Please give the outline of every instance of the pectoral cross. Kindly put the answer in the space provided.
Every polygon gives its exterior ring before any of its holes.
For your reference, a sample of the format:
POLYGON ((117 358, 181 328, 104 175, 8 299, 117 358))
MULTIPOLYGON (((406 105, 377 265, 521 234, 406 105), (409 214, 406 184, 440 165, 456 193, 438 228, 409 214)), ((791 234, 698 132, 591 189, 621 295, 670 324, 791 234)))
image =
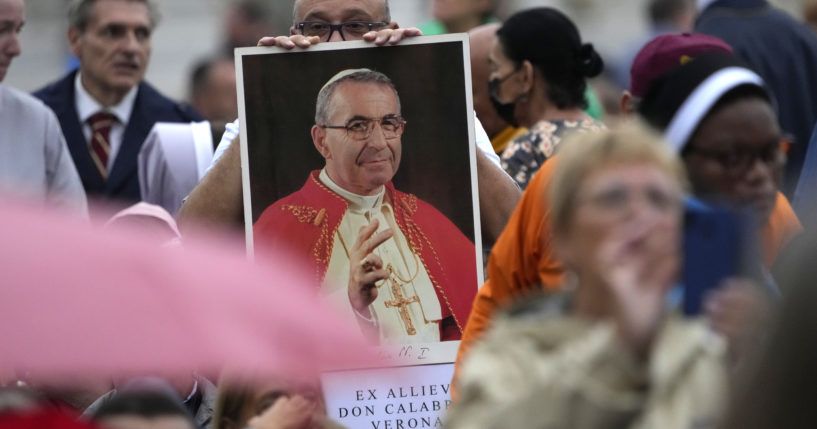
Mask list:
POLYGON ((416 295, 408 298, 403 295, 402 284, 390 277, 391 290, 395 300, 383 302, 387 308, 397 307, 400 316, 404 323, 408 335, 414 335, 417 333, 411 318, 408 307, 412 303, 419 302, 419 297, 416 295))

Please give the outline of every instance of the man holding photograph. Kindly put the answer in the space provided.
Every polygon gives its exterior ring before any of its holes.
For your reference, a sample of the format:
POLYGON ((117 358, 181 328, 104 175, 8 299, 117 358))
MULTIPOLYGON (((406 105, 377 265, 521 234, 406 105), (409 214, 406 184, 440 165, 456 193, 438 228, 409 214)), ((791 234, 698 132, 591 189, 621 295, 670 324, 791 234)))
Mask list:
MULTIPOLYGON (((405 38, 418 36, 422 34, 417 28, 400 28, 390 17, 388 0, 296 0, 293 9, 293 25, 288 36, 266 37, 259 40, 259 46, 276 46, 286 49, 307 48, 317 43, 356 40, 362 40, 379 46, 396 44, 405 38)), ((178 222, 183 231, 189 224, 225 225, 242 223, 242 202, 241 167, 239 144, 231 144, 239 138, 238 120, 229 125, 214 156, 211 169, 189 196, 178 212, 178 222)), ((481 125, 476 121, 476 143, 481 150, 477 152, 477 163, 483 242, 489 245, 499 236, 521 195, 521 191, 499 165, 499 161, 481 125)))
POLYGON ((311 130, 312 141, 325 160, 325 168, 311 173, 301 189, 269 206, 255 223, 254 234, 258 243, 281 247, 310 261, 325 294, 359 324, 365 335, 377 342, 402 343, 425 343, 460 339, 477 285, 475 245, 449 220, 434 207, 412 195, 395 190, 391 181, 398 169, 402 153, 401 138, 407 122, 401 116, 400 100, 392 81, 381 73, 366 69, 352 69, 339 72, 322 87, 317 98, 315 124, 311 130))

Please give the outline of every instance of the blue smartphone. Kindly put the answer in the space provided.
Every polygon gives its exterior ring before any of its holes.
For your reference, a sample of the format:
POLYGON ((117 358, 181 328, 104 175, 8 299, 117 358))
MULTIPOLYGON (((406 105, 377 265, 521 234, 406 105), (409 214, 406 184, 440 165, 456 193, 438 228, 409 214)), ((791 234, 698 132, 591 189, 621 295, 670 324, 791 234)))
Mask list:
POLYGON ((704 298, 707 292, 718 287, 727 277, 750 275, 754 252, 754 244, 751 220, 748 215, 723 206, 713 205, 705 205, 699 202, 686 205, 684 219, 683 250, 684 256, 682 276, 683 295, 682 306, 684 314, 694 316, 701 312, 704 298))

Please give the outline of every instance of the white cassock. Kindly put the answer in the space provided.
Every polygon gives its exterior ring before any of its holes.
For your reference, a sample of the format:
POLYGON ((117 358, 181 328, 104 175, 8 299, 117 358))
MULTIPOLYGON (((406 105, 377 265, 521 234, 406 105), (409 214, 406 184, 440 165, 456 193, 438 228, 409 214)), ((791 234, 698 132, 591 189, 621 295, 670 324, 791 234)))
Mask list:
POLYGON ((375 249, 373 253, 380 257, 385 267, 391 266, 394 272, 389 279, 378 282, 378 296, 369 307, 372 317, 371 322, 377 326, 382 343, 419 343, 440 341, 441 306, 433 285, 419 256, 412 252, 405 236, 396 223, 391 204, 384 200, 385 188, 376 196, 361 196, 342 189, 329 178, 323 169, 319 176, 321 182, 348 202, 348 208, 341 221, 334 238, 334 243, 322 290, 345 314, 357 323, 358 317, 348 298, 349 267, 349 251, 355 244, 360 228, 370 223, 372 219, 379 219, 378 232, 390 228, 394 235, 375 249))

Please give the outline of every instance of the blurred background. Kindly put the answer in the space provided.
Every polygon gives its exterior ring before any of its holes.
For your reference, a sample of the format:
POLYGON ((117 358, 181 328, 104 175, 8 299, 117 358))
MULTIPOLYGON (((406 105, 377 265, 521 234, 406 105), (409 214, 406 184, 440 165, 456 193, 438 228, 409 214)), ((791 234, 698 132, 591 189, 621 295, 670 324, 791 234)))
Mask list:
MULTIPOLYGON (((187 99, 189 76, 196 63, 205 57, 224 51, 228 35, 249 37, 251 41, 257 39, 252 32, 277 35, 289 33, 293 0, 258 0, 250 24, 235 13, 231 13, 230 0, 156 0, 163 18, 154 34, 152 59, 147 72, 147 80, 167 95, 178 100, 187 99)), ((624 54, 648 31, 648 21, 645 9, 646 0, 497 0, 495 15, 501 19, 520 9, 536 6, 554 6, 567 13, 579 26, 583 38, 595 45, 607 61, 624 54)), ((27 23, 22 34, 23 53, 14 62, 4 83, 28 91, 34 90, 60 77, 69 67, 73 67, 66 41, 66 16, 67 0, 26 0, 27 23)), ((431 19, 432 0, 391 0, 392 17, 403 27, 416 26, 431 19)), ((798 18, 802 18, 802 8, 809 0, 771 0, 775 4, 784 8, 798 18)))

